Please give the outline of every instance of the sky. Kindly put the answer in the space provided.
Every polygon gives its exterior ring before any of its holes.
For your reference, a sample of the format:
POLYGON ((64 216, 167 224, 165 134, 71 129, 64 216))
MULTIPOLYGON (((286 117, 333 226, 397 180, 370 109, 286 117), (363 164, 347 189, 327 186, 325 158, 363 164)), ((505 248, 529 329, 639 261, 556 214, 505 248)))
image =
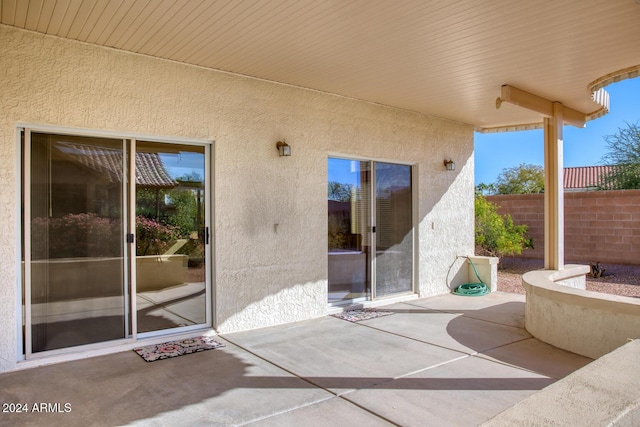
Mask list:
POLYGON ((205 162, 203 153, 184 151, 179 152, 181 153, 160 153, 162 161, 170 176, 174 179, 189 175, 197 174, 198 176, 203 177, 204 175, 205 162))
MULTIPOLYGON (((563 130, 564 150, 564 166, 569 167, 601 165, 603 156, 608 152, 604 136, 616 134, 619 128, 626 128, 626 123, 640 122, 640 78, 633 78, 609 85, 605 89, 610 95, 610 112, 604 116, 588 122, 584 128, 565 125, 563 130)), ((543 165, 543 130, 538 130, 485 134, 475 133, 475 184, 485 183, 486 184, 495 183, 498 175, 505 169, 523 164, 543 165)))

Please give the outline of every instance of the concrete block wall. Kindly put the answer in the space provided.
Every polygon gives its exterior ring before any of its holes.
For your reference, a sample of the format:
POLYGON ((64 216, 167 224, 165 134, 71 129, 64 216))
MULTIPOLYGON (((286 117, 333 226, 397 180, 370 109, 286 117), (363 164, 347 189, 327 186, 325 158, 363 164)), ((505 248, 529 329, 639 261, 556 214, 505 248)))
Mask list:
MULTIPOLYGON (((618 190, 616 191, 601 191, 565 193, 565 257, 567 261, 585 263, 595 262, 640 265, 640 190, 618 190)), ((543 194, 525 194, 523 195, 499 195, 486 198, 499 206, 498 213, 511 215, 515 223, 528 225, 529 235, 533 240, 534 248, 523 251, 522 258, 544 258, 544 205, 543 194)))

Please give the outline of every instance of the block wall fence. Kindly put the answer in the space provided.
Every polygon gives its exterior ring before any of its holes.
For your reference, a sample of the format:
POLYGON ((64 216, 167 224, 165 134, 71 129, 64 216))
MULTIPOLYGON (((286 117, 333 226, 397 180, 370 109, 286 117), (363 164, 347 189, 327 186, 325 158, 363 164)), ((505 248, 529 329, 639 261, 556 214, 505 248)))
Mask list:
MULTIPOLYGON (((640 265, 640 190, 619 190, 611 191, 571 192, 565 193, 564 201, 565 209, 565 261, 587 264, 595 262, 636 265, 640 265)), ((487 200, 499 206, 498 212, 503 215, 510 214, 516 224, 526 224, 528 228, 528 235, 533 239, 534 249, 525 249, 520 257, 527 258, 544 258, 544 205, 543 194, 525 194, 521 195, 502 195, 488 196, 487 200)))

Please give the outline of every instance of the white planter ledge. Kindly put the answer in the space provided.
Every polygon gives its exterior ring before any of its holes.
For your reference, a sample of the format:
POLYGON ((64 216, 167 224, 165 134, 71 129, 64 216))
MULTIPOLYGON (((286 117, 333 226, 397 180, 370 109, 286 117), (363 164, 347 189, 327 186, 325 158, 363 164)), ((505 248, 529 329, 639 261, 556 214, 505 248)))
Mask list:
MULTIPOLYGON (((476 269, 478 274, 484 283, 489 287, 491 292, 497 291, 497 271, 499 258, 486 256, 471 256, 469 257, 476 269)), ((477 278, 471 263, 467 263, 467 275, 469 284, 477 282, 477 278)))
POLYGON ((640 299, 606 294, 584 290, 585 275, 589 270, 588 266, 567 265, 564 270, 537 270, 523 274, 522 281, 527 295, 526 299, 525 322, 527 331, 540 340, 555 346, 584 356, 596 359, 625 344, 630 339, 640 339, 640 299))

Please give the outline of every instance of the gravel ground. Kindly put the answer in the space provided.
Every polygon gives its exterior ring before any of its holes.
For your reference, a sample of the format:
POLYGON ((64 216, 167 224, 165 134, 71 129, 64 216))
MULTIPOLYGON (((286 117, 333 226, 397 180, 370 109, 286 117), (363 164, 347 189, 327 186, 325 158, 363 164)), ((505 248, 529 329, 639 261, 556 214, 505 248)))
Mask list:
MULTIPOLYGON (((640 298, 640 266, 634 265, 604 264, 601 262, 600 267, 606 270, 601 278, 596 279, 587 275, 586 289, 592 291, 640 298)), ((522 274, 529 271, 544 268, 544 261, 540 259, 506 258, 500 259, 500 266, 498 270, 498 282, 497 286, 499 291, 523 294, 525 293, 521 280, 522 274)))

